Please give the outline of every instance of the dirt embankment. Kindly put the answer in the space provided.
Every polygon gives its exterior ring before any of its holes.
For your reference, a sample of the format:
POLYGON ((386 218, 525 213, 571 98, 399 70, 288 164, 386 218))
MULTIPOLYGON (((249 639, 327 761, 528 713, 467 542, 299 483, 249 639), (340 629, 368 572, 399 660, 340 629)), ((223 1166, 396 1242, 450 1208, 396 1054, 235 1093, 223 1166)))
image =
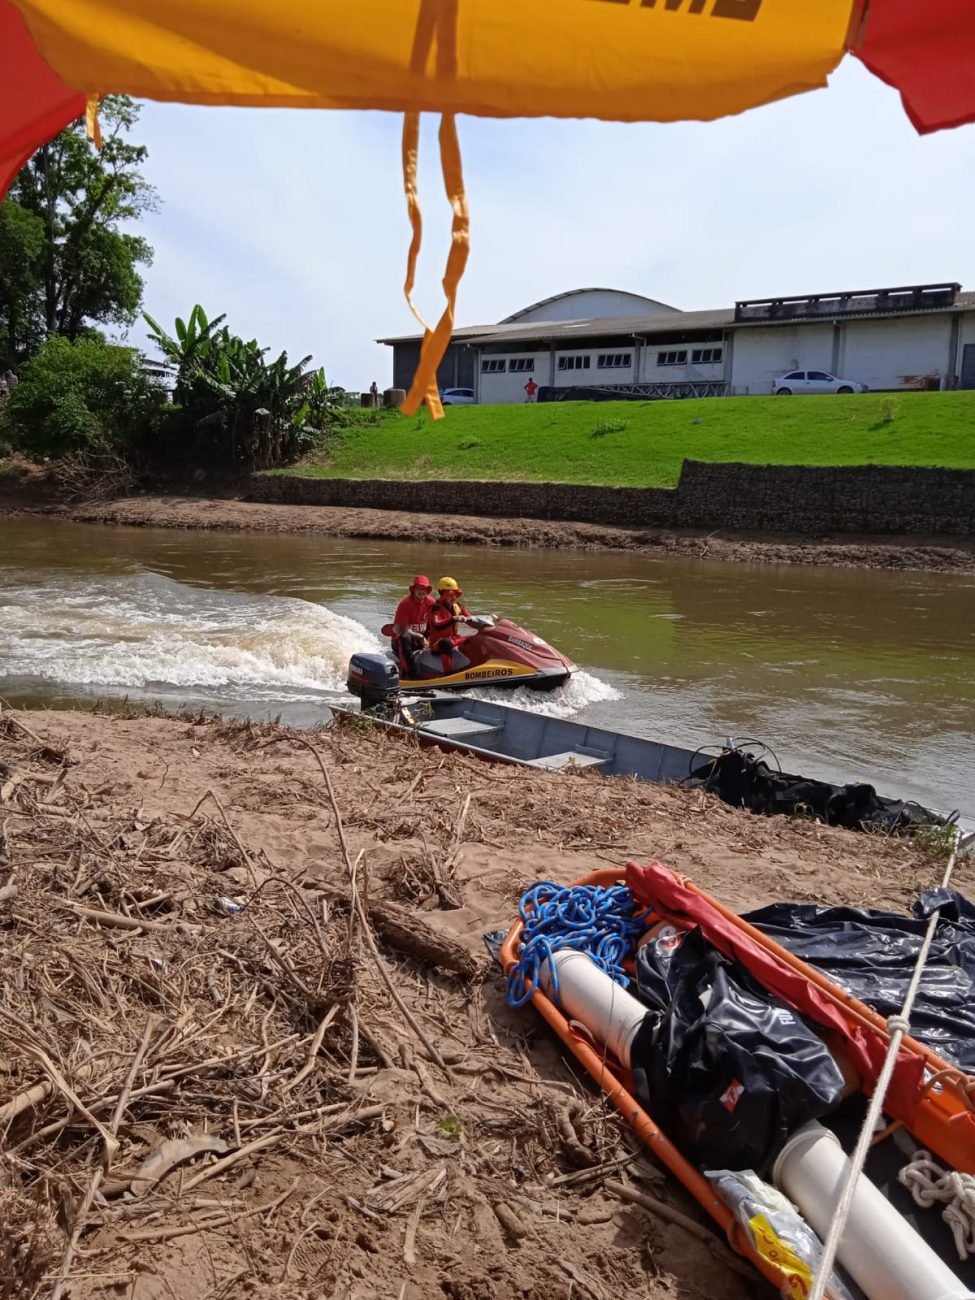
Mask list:
POLYGON ((229 493, 215 497, 165 495, 123 496, 113 499, 112 476, 60 478, 49 468, 16 458, 0 464, 0 517, 24 513, 45 514, 81 522, 142 527, 265 532, 536 549, 575 549, 583 551, 623 551, 735 562, 814 565, 966 573, 975 572, 975 539, 883 536, 802 537, 732 534, 724 532, 644 530, 564 521, 429 514, 404 511, 255 503, 229 493))
POLYGON ((950 572, 975 572, 975 540, 952 539, 949 545, 940 539, 843 537, 807 539, 696 532, 678 533, 640 530, 570 522, 435 515, 383 510, 264 504, 231 499, 161 496, 146 496, 89 504, 55 507, 50 512, 81 522, 167 528, 262 531, 502 547, 624 551, 738 562, 815 565, 950 572))
MULTIPOLYGON (((620 1181, 704 1222, 681 1189, 632 1144, 629 1133, 530 1011, 510 1011, 480 936, 511 921, 519 894, 538 877, 568 882, 597 868, 660 857, 739 909, 785 898, 902 906, 941 873, 909 846, 807 824, 757 819, 695 794, 585 775, 531 773, 423 751, 359 725, 320 733, 162 718, 0 713, 0 1104, 6 1140, 0 1163, 0 1274, 20 1277, 18 1297, 49 1293, 52 1278, 69 1271, 71 1300, 216 1300, 235 1293, 286 1300, 588 1300, 765 1296, 761 1283, 736 1271, 727 1251, 614 1196, 606 1181, 620 1181)), ((958 888, 975 884, 963 863, 958 888)))

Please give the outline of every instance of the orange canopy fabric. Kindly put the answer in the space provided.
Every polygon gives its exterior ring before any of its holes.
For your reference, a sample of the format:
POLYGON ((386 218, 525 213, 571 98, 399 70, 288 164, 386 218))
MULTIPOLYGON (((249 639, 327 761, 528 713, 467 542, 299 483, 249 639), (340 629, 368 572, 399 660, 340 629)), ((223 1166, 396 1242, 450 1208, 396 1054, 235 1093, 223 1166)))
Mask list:
POLYGON ((120 92, 139 97, 186 102, 449 112, 502 116, 598 117, 617 120, 709 119, 823 84, 843 53, 855 0, 631 0, 312 0, 15 0, 40 52, 65 83, 88 95, 120 92))
POLYGON ((427 329, 418 372, 403 410, 411 412, 425 399, 437 415, 436 368, 452 332, 454 297, 467 253, 467 213, 453 115, 590 117, 624 121, 709 120, 821 86, 849 47, 877 74, 902 90, 907 111, 920 131, 975 121, 975 0, 0 0, 0 199, 20 164, 99 96, 112 93, 186 103, 398 110, 405 113, 404 178, 413 233, 406 287, 409 298, 421 230, 416 188, 417 112, 442 113, 441 154, 454 223, 444 286, 448 306, 435 328, 427 329))
POLYGON ((975 2, 968 0, 580 0, 265 0, 0 0, 0 161, 21 156, 53 134, 78 108, 80 98, 112 92, 179 102, 455 112, 502 116, 595 117, 616 120, 710 119, 821 85, 848 47, 901 93, 918 130, 935 130, 975 119, 975 2))
POLYGON ((901 90, 910 118, 921 132, 975 120, 975 0, 607 0, 214 0, 0 0, 0 195, 16 159, 21 159, 80 112, 82 99, 112 92, 179 102, 459 112, 501 116, 595 117, 616 120, 710 119, 821 85, 848 47, 877 75, 901 90))

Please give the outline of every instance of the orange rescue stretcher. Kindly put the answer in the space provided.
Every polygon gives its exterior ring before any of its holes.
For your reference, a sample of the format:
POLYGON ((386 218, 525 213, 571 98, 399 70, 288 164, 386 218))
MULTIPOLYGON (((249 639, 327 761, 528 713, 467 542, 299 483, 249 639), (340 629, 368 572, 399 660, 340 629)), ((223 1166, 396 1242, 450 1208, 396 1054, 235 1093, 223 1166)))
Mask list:
MULTIPOLYGON (((727 956, 737 958, 773 993, 802 1014, 816 1019, 843 1069, 869 1097, 891 1038, 884 1018, 717 901, 686 878, 656 862, 645 868, 631 862, 624 873, 614 867, 597 871, 572 884, 597 887, 630 886, 640 902, 648 904, 647 931, 664 922, 684 931, 700 925, 705 937, 727 956)), ((606 1049, 595 1046, 582 1027, 569 1020, 541 988, 532 990, 532 1004, 655 1156, 677 1178, 720 1227, 732 1248, 750 1261, 778 1290, 788 1283, 788 1275, 755 1247, 713 1187, 674 1145, 635 1096, 632 1075, 606 1049)), ((901 1125, 950 1167, 964 1173, 975 1173, 975 1079, 911 1037, 904 1038, 885 1108, 895 1123, 879 1138, 901 1125)), ((519 919, 507 934, 498 956, 507 976, 517 964, 523 924, 519 919)))

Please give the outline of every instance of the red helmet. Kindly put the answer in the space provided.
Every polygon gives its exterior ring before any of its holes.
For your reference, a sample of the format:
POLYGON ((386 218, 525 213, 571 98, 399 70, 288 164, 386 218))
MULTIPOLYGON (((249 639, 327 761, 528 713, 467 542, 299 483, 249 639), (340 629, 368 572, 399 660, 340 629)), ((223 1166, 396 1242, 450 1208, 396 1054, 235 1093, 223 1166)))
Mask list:
POLYGON ((432 589, 432 584, 428 576, 422 575, 418 575, 414 577, 410 587, 420 587, 426 589, 432 589))

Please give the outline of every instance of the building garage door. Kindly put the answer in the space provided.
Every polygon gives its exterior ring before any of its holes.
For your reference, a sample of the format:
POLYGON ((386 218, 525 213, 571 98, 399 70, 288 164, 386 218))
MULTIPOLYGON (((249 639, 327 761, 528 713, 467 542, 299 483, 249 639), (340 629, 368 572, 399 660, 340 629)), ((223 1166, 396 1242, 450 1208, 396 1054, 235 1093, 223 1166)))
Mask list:
POLYGON ((963 350, 960 384, 963 389, 975 389, 975 344, 967 344, 963 350))

